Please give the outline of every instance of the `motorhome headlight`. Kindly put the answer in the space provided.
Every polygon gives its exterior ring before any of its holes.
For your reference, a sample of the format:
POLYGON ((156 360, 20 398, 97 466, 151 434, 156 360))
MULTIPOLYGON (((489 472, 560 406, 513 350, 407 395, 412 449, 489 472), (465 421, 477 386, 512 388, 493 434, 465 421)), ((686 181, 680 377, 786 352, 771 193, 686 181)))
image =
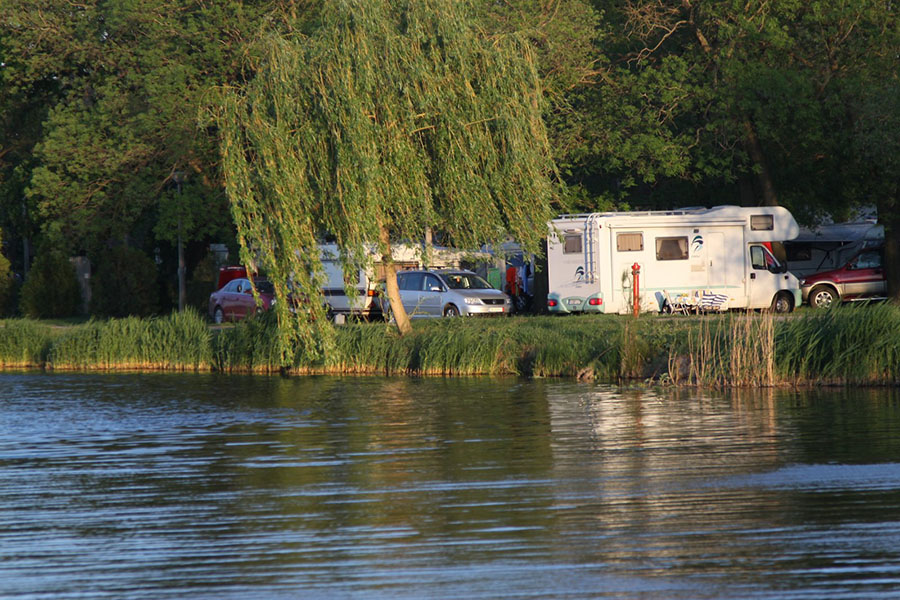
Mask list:
POLYGON ((482 304, 482 302, 480 298, 472 297, 465 297, 464 301, 468 305, 475 305, 482 304))

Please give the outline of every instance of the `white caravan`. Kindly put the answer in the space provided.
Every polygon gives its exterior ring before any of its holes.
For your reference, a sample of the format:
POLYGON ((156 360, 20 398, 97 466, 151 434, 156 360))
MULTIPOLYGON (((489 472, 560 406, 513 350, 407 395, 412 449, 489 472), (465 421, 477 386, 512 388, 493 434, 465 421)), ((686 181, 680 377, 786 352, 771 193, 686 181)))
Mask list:
POLYGON ((715 298, 714 308, 771 309, 786 313, 802 303, 799 281, 776 256, 781 242, 795 238, 799 233, 799 226, 789 211, 781 207, 753 207, 719 206, 665 211, 595 213, 563 216, 551 221, 548 242, 548 308, 551 313, 630 313, 634 308, 633 269, 639 266, 638 301, 640 311, 661 311, 673 306, 698 305, 703 297, 715 298))

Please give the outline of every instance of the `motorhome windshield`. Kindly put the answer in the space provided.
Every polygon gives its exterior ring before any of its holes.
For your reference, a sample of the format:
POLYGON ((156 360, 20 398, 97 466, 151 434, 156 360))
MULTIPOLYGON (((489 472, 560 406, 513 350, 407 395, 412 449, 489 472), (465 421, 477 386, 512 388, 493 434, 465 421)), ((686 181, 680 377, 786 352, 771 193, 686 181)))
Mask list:
POLYGON ((480 277, 474 274, 458 273, 444 274, 443 277, 449 288, 454 289, 491 289, 492 286, 486 281, 480 277))

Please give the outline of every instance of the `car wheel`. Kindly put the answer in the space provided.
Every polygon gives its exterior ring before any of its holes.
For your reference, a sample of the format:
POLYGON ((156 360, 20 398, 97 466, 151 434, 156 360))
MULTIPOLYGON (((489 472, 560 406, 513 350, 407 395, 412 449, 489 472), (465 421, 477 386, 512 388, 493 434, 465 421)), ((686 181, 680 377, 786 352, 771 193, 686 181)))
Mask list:
POLYGON ((839 301, 839 297, 835 289, 829 286, 822 285, 813 288, 809 295, 809 305, 814 308, 828 308, 835 304, 839 301))
POLYGON ((775 313, 783 314, 792 312, 794 306, 793 297, 787 294, 779 293, 774 297, 770 310, 775 313))
POLYGON ((460 314, 459 309, 453 305, 449 305, 444 308, 443 315, 445 317, 458 317, 460 314))
POLYGON ((224 311, 221 307, 217 306, 214 311, 213 319, 214 323, 219 324, 223 323, 225 319, 224 311))

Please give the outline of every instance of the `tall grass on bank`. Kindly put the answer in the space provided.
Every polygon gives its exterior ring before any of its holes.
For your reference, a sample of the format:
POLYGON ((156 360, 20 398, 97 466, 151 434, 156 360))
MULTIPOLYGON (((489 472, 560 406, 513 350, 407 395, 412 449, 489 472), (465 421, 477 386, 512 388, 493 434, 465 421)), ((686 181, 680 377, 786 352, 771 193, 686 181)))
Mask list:
POLYGON ((771 386, 776 384, 775 352, 775 323, 772 313, 764 313, 758 316, 739 313, 729 313, 699 319, 687 333, 687 354, 682 356, 677 349, 671 350, 669 356, 669 373, 673 382, 715 387, 738 386, 771 386), (685 363, 688 367, 685 379, 685 363))
POLYGON ((33 321, 25 319, 0 320, 0 367, 13 368, 26 368, 43 367, 46 362, 54 336, 52 330, 49 326, 33 321))
POLYGON ((144 319, 133 317, 103 321, 92 321, 72 329, 59 337, 52 346, 49 355, 49 367, 56 369, 113 370, 159 370, 194 371, 210 369, 212 363, 211 338, 209 328, 204 319, 195 310, 188 310, 181 313, 172 313, 165 317, 144 319))
POLYGON ((700 317, 615 316, 611 315, 540 316, 505 319, 441 319, 414 322, 414 333, 400 338, 393 326, 384 324, 349 324, 336 329, 336 352, 316 360, 299 348, 292 365, 281 365, 274 320, 265 314, 213 332, 197 312, 175 313, 163 318, 98 321, 62 328, 25 320, 0 321, 0 367, 41 367, 51 369, 112 370, 170 370, 271 373, 376 373, 390 375, 514 375, 530 377, 570 377, 616 383, 635 379, 716 387, 833 384, 900 384, 900 308, 888 304, 809 311, 787 317, 741 313, 700 317))
POLYGON ((780 323, 776 337, 778 352, 778 372, 783 382, 800 384, 814 382, 838 384, 897 384, 900 380, 900 307, 888 304, 873 305, 852 305, 814 313, 780 323))
MULTIPOLYGON (((231 328, 221 330, 215 336, 212 344, 213 364, 215 370, 222 372, 278 373, 282 371, 280 353, 277 342, 276 322, 273 313, 255 315, 231 328)), ((302 357, 303 352, 297 352, 298 360, 302 357)))
POLYGON ((560 376, 617 381, 622 377, 649 377, 664 371, 666 350, 673 342, 673 332, 680 329, 653 319, 633 321, 617 318, 596 318, 589 316, 568 318, 552 317, 527 317, 516 319, 445 319, 417 322, 411 335, 399 337, 392 326, 352 325, 340 328, 337 337, 337 353, 319 364, 299 362, 293 368, 300 372, 343 372, 400 374, 560 376))

